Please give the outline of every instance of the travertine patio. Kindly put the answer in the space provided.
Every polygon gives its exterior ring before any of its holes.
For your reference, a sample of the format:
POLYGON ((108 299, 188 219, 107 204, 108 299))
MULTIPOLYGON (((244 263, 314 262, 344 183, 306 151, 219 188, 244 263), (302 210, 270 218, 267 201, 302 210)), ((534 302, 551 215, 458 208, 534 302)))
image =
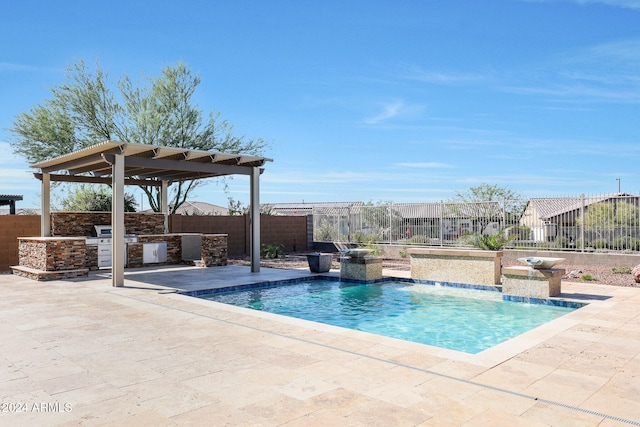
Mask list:
POLYGON ((563 296, 591 301, 590 305, 476 356, 269 314, 226 306, 173 293, 170 288, 196 289, 305 275, 307 271, 262 269, 260 273, 250 274, 249 267, 229 266, 206 269, 186 267, 126 271, 124 288, 113 288, 106 271, 86 278, 52 282, 38 282, 11 275, 0 275, 0 395, 2 399, 0 425, 22 426, 231 425, 354 425, 371 426, 410 425, 521 426, 568 425, 591 426, 640 425, 640 289, 563 282, 563 296))

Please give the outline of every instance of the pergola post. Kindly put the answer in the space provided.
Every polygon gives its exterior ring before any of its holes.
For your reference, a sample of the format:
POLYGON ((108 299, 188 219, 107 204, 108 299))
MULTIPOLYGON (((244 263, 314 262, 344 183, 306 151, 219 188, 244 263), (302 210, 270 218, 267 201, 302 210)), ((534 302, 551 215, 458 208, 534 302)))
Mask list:
POLYGON ((125 246, 124 233, 125 235, 124 212, 124 182, 125 160, 124 156, 120 154, 115 154, 112 166, 112 260, 112 286, 116 287, 120 287, 124 286, 124 276, 125 246))
POLYGON ((41 198, 41 237, 51 237, 50 204, 50 173, 42 173, 41 190, 42 193, 41 198))
POLYGON ((260 168, 253 166, 250 177, 250 217, 251 221, 250 234, 251 269, 251 272, 260 272, 260 216, 259 193, 259 186, 260 168))
POLYGON ((167 234, 169 233, 168 220, 168 182, 165 180, 161 180, 161 196, 160 194, 161 201, 161 211, 164 216, 164 233, 167 234))

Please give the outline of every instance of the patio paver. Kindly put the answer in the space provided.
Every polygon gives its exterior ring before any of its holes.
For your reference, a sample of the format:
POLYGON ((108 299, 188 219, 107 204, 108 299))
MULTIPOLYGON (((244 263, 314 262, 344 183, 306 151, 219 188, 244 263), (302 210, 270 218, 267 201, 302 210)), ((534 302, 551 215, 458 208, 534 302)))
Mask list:
POLYGON ((563 296, 589 300, 590 305, 477 355, 472 355, 211 302, 176 294, 172 289, 191 290, 304 276, 308 271, 264 269, 251 274, 248 267, 231 266, 211 268, 179 267, 127 270, 124 288, 112 288, 107 270, 85 278, 42 283, 11 275, 0 275, 0 397, 0 425, 22 426, 191 425, 363 425, 403 425, 528 426, 569 425, 592 426, 640 425, 640 289, 589 284, 563 283, 563 296))

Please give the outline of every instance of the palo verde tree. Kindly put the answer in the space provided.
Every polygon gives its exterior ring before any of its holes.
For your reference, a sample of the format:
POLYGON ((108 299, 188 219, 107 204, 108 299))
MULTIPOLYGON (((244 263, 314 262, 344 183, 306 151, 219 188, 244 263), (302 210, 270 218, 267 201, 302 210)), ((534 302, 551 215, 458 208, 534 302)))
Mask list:
MULTIPOLYGON (((74 188, 62 202, 62 211, 69 211, 83 212, 87 211, 110 211, 112 206, 112 194, 108 187, 103 185, 89 185, 83 184, 74 188)), ((135 212, 137 204, 133 195, 125 192, 124 201, 124 212, 135 212)))
MULTIPOLYGON (((206 114, 194 105, 193 96, 201 80, 182 63, 165 67, 158 78, 143 77, 140 85, 125 74, 112 86, 105 71, 97 64, 93 71, 82 60, 67 68, 65 82, 51 89, 52 98, 17 116, 10 130, 16 138, 11 144, 15 153, 22 156, 31 164, 66 154, 108 140, 167 146, 189 149, 260 155, 266 144, 262 139, 249 139, 243 136, 236 136, 230 123, 220 118, 220 113, 213 111, 206 114)), ((195 180, 175 183, 169 187, 169 198, 170 213, 174 213, 202 181, 195 180)), ((161 206, 159 188, 142 186, 152 209, 159 212, 161 206)), ((222 179, 225 190, 227 183, 222 179)))
POLYGON ((446 214, 458 217, 470 217, 478 221, 483 229, 489 222, 505 220, 508 223, 513 223, 513 220, 521 215, 525 205, 525 203, 519 194, 507 186, 501 186, 494 184, 483 183, 464 191, 456 191, 454 199, 450 201, 446 214))

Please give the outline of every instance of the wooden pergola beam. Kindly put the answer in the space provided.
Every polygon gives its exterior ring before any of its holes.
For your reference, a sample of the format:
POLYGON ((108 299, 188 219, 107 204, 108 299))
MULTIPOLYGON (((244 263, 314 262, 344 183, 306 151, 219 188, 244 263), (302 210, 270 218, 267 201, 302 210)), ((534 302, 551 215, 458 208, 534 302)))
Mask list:
MULTIPOLYGON (((89 183, 96 184, 105 184, 112 185, 112 177, 99 177, 75 175, 70 175, 50 174, 50 181, 59 182, 89 183)), ((144 180, 140 179, 126 178, 124 182, 127 185, 161 187, 163 182, 154 180, 144 180)), ((42 181, 43 175, 42 173, 35 173, 33 174, 38 180, 42 181)))

